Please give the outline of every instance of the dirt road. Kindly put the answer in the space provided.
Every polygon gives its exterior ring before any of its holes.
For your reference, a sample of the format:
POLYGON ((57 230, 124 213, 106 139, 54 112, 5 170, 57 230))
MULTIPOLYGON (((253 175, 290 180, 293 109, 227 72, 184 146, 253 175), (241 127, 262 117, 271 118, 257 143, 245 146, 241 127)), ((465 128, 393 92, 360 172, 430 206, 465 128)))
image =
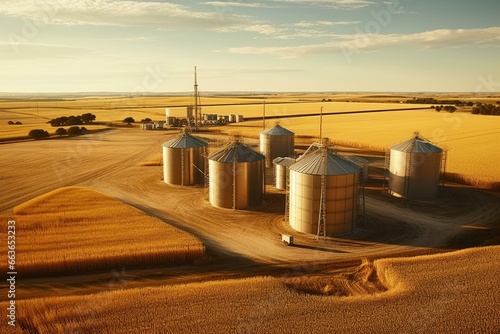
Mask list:
POLYGON ((203 187, 189 187, 171 186, 162 182, 162 170, 160 166, 147 167, 138 165, 161 153, 161 144, 177 134, 173 132, 153 131, 144 131, 136 129, 118 129, 69 139, 24 142, 1 145, 2 161, 0 169, 0 179, 2 192, 0 196, 0 213, 8 216, 14 206, 32 198, 60 187, 73 185, 89 187, 121 200, 184 230, 188 231, 202 239, 210 253, 219 258, 218 263, 236 259, 246 259, 260 266, 289 266, 334 264, 364 258, 376 258, 402 254, 427 253, 431 249, 459 246, 459 241, 467 242, 470 234, 474 236, 473 243, 498 242, 500 209, 498 193, 457 186, 445 187, 438 201, 421 203, 407 201, 391 197, 376 184, 366 190, 366 222, 352 234, 343 238, 330 238, 326 240, 316 240, 313 236, 297 232, 291 229, 284 220, 284 193, 268 185, 264 204, 253 209, 236 211, 214 208, 206 200, 203 187), (294 235, 297 247, 286 247, 280 242, 280 232, 294 235))

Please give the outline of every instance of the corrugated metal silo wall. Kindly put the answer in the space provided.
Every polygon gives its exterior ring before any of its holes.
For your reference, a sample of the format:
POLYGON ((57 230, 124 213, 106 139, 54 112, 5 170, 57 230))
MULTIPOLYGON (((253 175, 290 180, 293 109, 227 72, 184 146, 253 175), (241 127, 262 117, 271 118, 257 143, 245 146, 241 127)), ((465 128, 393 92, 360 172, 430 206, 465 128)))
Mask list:
POLYGON ((260 138, 259 145, 260 151, 266 156, 265 161, 266 167, 273 167, 273 160, 278 157, 290 157, 294 155, 294 135, 276 135, 260 134, 260 138))
POLYGON ((432 200, 437 198, 439 187, 441 159, 442 157, 441 152, 435 153, 417 153, 403 152, 391 149, 390 156, 389 189, 391 194, 398 197, 402 197, 415 200, 432 200))
MULTIPOLYGON (((341 235, 351 233, 354 229, 356 225, 358 205, 359 185, 359 173, 354 174, 340 175, 328 175, 326 179, 326 195, 327 199, 326 204, 326 231, 327 235, 341 235)), ((290 177, 289 210, 289 218, 291 227, 298 231, 307 233, 316 234, 318 225, 321 190, 321 176, 305 174, 290 170, 290 177)))
POLYGON ((231 162, 218 162, 213 160, 209 160, 209 200, 212 205, 216 207, 227 208, 244 209, 252 207, 262 203, 265 190, 264 167, 264 160, 260 160, 249 162, 235 162, 236 174, 234 174, 234 164, 231 162), (234 183, 236 185, 234 190, 234 183))
POLYGON ((283 190, 286 190, 287 178, 286 176, 287 174, 288 167, 287 167, 283 165, 275 164, 275 188, 283 190))
POLYGON ((163 147, 163 159, 164 181, 166 183, 174 185, 186 185, 184 186, 199 184, 203 184, 204 182, 205 163, 204 159, 205 147, 189 148, 181 149, 183 148, 173 148, 163 147))

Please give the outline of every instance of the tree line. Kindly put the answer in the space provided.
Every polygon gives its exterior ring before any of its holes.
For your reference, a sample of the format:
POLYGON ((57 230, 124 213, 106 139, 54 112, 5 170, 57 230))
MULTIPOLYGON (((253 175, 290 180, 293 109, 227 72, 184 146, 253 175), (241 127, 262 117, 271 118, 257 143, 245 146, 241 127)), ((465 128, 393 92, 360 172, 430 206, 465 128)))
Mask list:
POLYGON ((460 100, 437 100, 431 97, 432 98, 415 98, 408 100, 405 101, 405 103, 414 104, 433 104, 444 105, 465 106, 472 106, 475 104, 471 101, 469 101, 465 102, 460 100))
POLYGON ((487 104, 477 103, 475 107, 472 108, 472 114, 491 115, 500 115, 500 103, 499 105, 487 104))
POLYGON ((49 123, 54 127, 63 126, 69 126, 76 125, 89 124, 93 122, 96 118, 95 114, 90 113, 86 113, 81 115, 75 116, 63 116, 56 118, 53 119, 48 122, 49 123))

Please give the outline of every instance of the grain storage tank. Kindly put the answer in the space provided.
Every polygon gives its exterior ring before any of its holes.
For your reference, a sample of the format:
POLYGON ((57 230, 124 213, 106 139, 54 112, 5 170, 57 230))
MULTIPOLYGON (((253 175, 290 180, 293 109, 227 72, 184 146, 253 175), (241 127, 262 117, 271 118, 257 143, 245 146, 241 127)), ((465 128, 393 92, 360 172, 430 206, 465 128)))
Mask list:
POLYGON ((235 140, 225 148, 209 156, 209 200, 212 205, 216 207, 238 209, 245 209, 260 204, 263 200, 265 189, 265 157, 239 141, 235 140))
POLYGON ((204 184, 205 165, 206 153, 208 144, 204 140, 186 133, 184 133, 179 136, 164 143, 163 145, 163 158, 164 182, 173 185, 187 185, 204 184))
POLYGON ((269 129, 265 130, 260 133, 260 150, 266 157, 266 167, 272 167, 274 159, 278 157, 289 157, 294 155, 294 133, 276 124, 275 126, 269 129))
POLYGON ((274 168, 275 184, 275 188, 283 190, 286 190, 287 185, 288 181, 289 167, 295 163, 296 159, 288 157, 278 157, 273 160, 274 168))
POLYGON ((359 186, 361 168, 343 157, 338 155, 331 149, 320 145, 317 150, 307 150, 312 152, 300 157, 297 162, 290 167, 289 204, 289 220, 291 227, 298 231, 313 234, 318 234, 318 222, 320 215, 321 204, 324 203, 323 212, 325 220, 325 235, 341 235, 351 233, 354 229, 357 221, 359 186), (324 189, 322 185, 322 177, 324 173, 324 189))
POLYGON ((443 150, 422 137, 416 132, 414 137, 408 140, 393 146, 390 149, 389 178, 389 192, 394 196, 417 200, 429 200, 436 199, 438 195, 443 150))
POLYGON ((344 157, 352 162, 362 168, 361 179, 363 183, 367 182, 368 178, 369 166, 369 161, 363 158, 357 156, 349 155, 344 157))

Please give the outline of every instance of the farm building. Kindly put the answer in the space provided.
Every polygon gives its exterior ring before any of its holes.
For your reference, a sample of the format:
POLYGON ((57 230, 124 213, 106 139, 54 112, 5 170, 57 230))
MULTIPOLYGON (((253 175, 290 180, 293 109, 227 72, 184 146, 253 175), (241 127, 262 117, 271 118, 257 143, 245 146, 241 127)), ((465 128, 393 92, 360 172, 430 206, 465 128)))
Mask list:
POLYGON ((163 160, 164 182, 173 185, 181 185, 185 186, 199 184, 204 184, 206 165, 206 154, 208 144, 203 140, 188 133, 184 133, 179 136, 164 143, 163 145, 163 160))
POLYGON ((225 148, 213 154, 209 158, 209 201, 213 206, 222 208, 245 209, 262 203, 265 191, 265 168, 264 161, 265 157, 236 139, 225 148))
POLYGON ((345 158, 362 168, 361 179, 362 182, 367 182, 368 180, 369 165, 369 161, 363 158, 357 156, 351 155, 346 155, 345 158))
POLYGON ((446 153, 440 148, 434 145, 422 137, 416 132, 414 137, 391 147, 390 149, 389 172, 389 180, 388 184, 390 193, 395 196, 415 200, 432 200, 438 197, 439 184, 441 171, 444 167, 446 153))
POLYGON ((289 190, 289 203, 288 208, 290 226, 297 231, 320 235, 341 235, 351 233, 355 228, 358 214, 358 210, 361 167, 339 155, 325 144, 314 144, 290 167, 289 190), (323 220, 323 226, 320 226, 319 220, 323 220))
POLYGON ((275 126, 269 129, 265 130, 260 133, 260 150, 266 157, 266 167, 273 167, 273 160, 278 157, 290 157, 294 155, 294 133, 282 127, 278 123, 275 126))
POLYGON ((286 190, 289 180, 289 167, 295 163, 296 159, 288 157, 278 157, 273 160, 274 170, 275 188, 283 190, 286 190))

